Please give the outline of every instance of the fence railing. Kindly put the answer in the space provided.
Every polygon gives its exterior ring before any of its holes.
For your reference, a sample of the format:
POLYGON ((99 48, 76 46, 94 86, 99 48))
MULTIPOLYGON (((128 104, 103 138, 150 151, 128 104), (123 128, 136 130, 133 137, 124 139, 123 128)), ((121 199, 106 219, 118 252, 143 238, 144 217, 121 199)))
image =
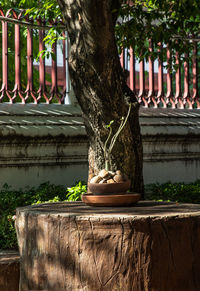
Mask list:
MULTIPOLYGON (((172 65, 172 52, 165 45, 165 50, 161 44, 158 44, 158 48, 161 52, 162 58, 153 59, 152 57, 149 57, 147 63, 143 60, 139 62, 135 57, 132 49, 123 51, 120 58, 121 64, 124 69, 128 71, 128 83, 131 89, 134 91, 138 98, 139 103, 145 107, 179 108, 181 109, 186 108, 191 109, 196 108, 200 109, 199 82, 200 63, 198 61, 200 50, 200 39, 189 40, 190 41, 192 50, 190 53, 191 57, 187 59, 187 55, 184 55, 184 61, 180 61, 180 56, 178 52, 174 52, 175 60, 175 66, 172 65), (164 52, 166 52, 166 56, 163 56, 164 52), (162 59, 166 59, 165 63, 162 59)), ((149 42, 149 50, 153 50, 151 42, 149 42)))
MULTIPOLYGON (((0 96, 0 102, 19 103, 67 103, 70 87, 68 68, 68 46, 66 40, 62 40, 59 44, 56 40, 52 48, 53 57, 49 59, 43 58, 41 54, 37 60, 38 52, 44 51, 45 45, 43 39, 48 29, 55 25, 63 25, 60 21, 49 22, 43 19, 31 19, 22 11, 18 12, 13 9, 8 10, 5 14, 0 8, 1 32, 0 36, 2 44, 0 51, 2 58, 2 65, 0 62, 0 81, 1 85, 0 96)), ((186 61, 181 64, 179 55, 176 51, 176 66, 177 70, 171 71, 171 62, 172 54, 167 48, 166 53, 166 63, 159 58, 154 60, 150 57, 147 62, 143 61, 139 62, 135 57, 132 49, 123 51, 120 58, 122 67, 126 70, 128 74, 127 83, 137 96, 139 103, 145 107, 184 108, 200 108, 199 83, 198 66, 200 70, 200 64, 198 60, 200 49, 198 51, 198 39, 193 41, 192 61, 186 61)), ((150 41, 149 50, 154 50, 150 41)), ((159 43, 159 50, 162 51, 163 47, 159 43)))
POLYGON ((2 46, 0 50, 2 57, 2 66, 0 66, 0 79, 1 83, 0 98, 0 102, 18 103, 48 103, 64 103, 65 97, 69 90, 68 85, 68 76, 66 58, 66 41, 64 40, 60 43, 61 51, 59 55, 59 60, 62 64, 58 67, 58 56, 57 51, 58 45, 56 40, 52 47, 53 57, 48 60, 40 55, 38 61, 37 58, 38 52, 44 51, 44 43, 45 31, 55 25, 62 24, 61 22, 55 21, 50 23, 42 19, 29 19, 28 15, 25 15, 25 11, 17 12, 13 9, 8 10, 5 14, 1 8, 0 10, 2 28, 0 38, 1 36, 2 46), (58 74, 63 81, 58 80, 58 74))

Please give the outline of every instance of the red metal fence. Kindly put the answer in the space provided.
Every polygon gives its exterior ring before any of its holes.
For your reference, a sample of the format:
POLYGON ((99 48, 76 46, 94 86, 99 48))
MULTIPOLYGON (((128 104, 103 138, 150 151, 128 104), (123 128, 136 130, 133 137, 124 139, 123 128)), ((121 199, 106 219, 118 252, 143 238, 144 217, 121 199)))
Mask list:
POLYGON ((34 20, 29 18, 27 14, 26 17, 24 11, 18 13, 13 9, 8 10, 6 14, 0 9, 2 28, 2 32, 1 36, 2 40, 2 46, 1 50, 2 58, 2 65, 0 75, 0 80, 2 84, 0 94, 0 102, 6 102, 13 103, 17 102, 22 103, 39 103, 43 102, 48 104, 53 102, 56 103, 64 103, 64 100, 67 88, 66 61, 66 43, 63 39, 62 50, 63 65, 58 68, 57 64, 57 42, 54 43, 52 49, 54 56, 51 61, 51 66, 45 64, 46 60, 40 54, 39 63, 34 60, 33 49, 38 52, 34 54, 36 58, 37 53, 44 50, 44 44, 43 39, 45 36, 45 31, 53 25, 58 25, 56 21, 49 23, 47 21, 40 19, 34 20), (62 82, 61 86, 58 86, 58 69, 60 74, 62 77, 62 82), (7 18, 4 21, 3 17, 7 18), (24 33, 27 36, 24 38, 24 33), (37 45, 37 48, 32 46, 37 45), (21 46, 27 46, 25 48, 21 46), (22 55, 22 51, 25 53, 22 55))
MULTIPOLYGON (((44 45, 43 39, 46 33, 45 31, 53 25, 58 25, 58 21, 50 22, 40 19, 35 20, 29 19, 28 15, 25 16, 23 11, 17 13, 15 10, 11 9, 5 13, 0 9, 2 28, 2 47, 0 50, 2 57, 2 68, 0 65, 0 81, 2 84, 0 94, 0 102, 18 103, 65 103, 65 95, 69 93, 69 81, 66 48, 66 41, 62 40, 62 52, 58 57, 63 60, 60 67, 57 63, 58 58, 57 51, 57 41, 53 45, 52 51, 54 54, 50 64, 46 64, 46 59, 40 56, 38 63, 34 59, 39 51, 44 51, 44 45)), ((191 62, 187 61, 181 65, 178 52, 176 52, 176 62, 177 70, 173 72, 164 66, 171 64, 171 52, 167 49, 166 58, 166 65, 161 59, 153 60, 151 57, 146 64, 144 60, 138 63, 131 48, 128 53, 126 49, 121 55, 121 61, 122 67, 128 71, 128 77, 127 82, 138 97, 138 101, 145 107, 184 108, 200 108, 198 81, 198 42, 193 40, 193 58, 191 62)), ((160 43, 158 48, 162 51, 162 46, 160 43)), ((154 50, 150 44, 148 49, 154 50)))
MULTIPOLYGON (((160 58, 153 60, 150 56, 147 63, 143 60, 137 63, 132 49, 123 51, 120 58, 122 67, 129 72, 128 83, 131 89, 134 91, 138 98, 139 103, 147 108, 152 107, 156 108, 160 107, 165 108, 179 108, 181 109, 186 108, 191 109, 196 108, 200 109, 199 83, 198 68, 198 64, 200 68, 200 64, 198 61, 198 40, 189 40, 192 44, 192 57, 190 62, 185 54, 184 62, 180 62, 180 57, 178 52, 175 53, 175 58, 176 62, 174 68, 172 65, 172 55, 169 49, 164 50, 162 45, 158 43, 158 49, 162 52, 166 51, 166 62, 163 62, 160 58), (157 66, 157 72, 155 72, 155 66, 157 66), (145 66, 148 66, 147 70, 145 70, 145 66)), ((153 50, 152 46, 150 41, 149 46, 149 50, 153 50)))

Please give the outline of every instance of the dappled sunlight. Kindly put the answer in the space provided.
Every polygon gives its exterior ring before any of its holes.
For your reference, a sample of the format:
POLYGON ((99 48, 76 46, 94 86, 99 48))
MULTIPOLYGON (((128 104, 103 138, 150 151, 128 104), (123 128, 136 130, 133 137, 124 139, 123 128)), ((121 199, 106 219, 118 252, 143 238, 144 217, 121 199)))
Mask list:
MULTIPOLYGON (((200 239, 197 226, 200 213, 200 206, 193 204, 184 204, 147 201, 142 201, 133 207, 87 207, 82 202, 48 203, 18 208, 16 225, 17 225, 21 259, 21 283, 22 290, 40 290, 57 291, 80 290, 96 291, 123 290, 138 290, 139 286, 143 290, 148 290, 152 287, 159 291, 164 281, 167 286, 177 286, 178 283, 191 274, 191 266, 194 255, 200 252, 198 243, 200 239), (172 281, 167 281, 168 275, 172 281)), ((186 286, 192 286, 193 282, 188 282, 186 286)), ((195 267, 197 272, 199 264, 196 263, 195 267)), ((197 275, 194 280, 199 280, 197 275)))

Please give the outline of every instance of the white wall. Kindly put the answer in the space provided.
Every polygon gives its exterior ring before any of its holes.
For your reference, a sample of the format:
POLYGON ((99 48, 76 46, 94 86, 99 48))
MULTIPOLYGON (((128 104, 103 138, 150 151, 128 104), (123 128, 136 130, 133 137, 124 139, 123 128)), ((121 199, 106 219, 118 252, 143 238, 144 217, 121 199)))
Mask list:
MULTIPOLYGON (((28 186, 37 186, 47 181, 56 184, 60 184, 68 186, 72 185, 76 180, 87 180, 88 168, 87 152, 88 146, 87 139, 80 110, 75 107, 67 105, 41 105, 1 104, 0 113, 0 189, 5 182, 16 189, 28 186)), ((148 109, 140 109, 140 121, 143 140, 144 162, 144 180, 145 184, 160 182, 161 183, 170 181, 175 182, 192 182, 200 178, 200 111, 196 110, 148 109)))
POLYGON ((54 184, 60 184, 69 186, 78 180, 86 180, 88 168, 87 151, 87 139, 82 119, 80 116, 80 111, 70 106, 55 105, 25 105, 17 104, 11 105, 1 104, 0 117, 0 188, 6 183, 14 188, 23 188, 26 186, 37 186, 45 182, 49 181, 54 184))
POLYGON ((196 110, 153 109, 141 109, 140 114, 140 121, 143 140, 144 162, 143 166, 144 180, 145 184, 154 183, 158 182, 162 183, 170 181, 173 182, 193 182, 200 178, 200 111, 196 110))

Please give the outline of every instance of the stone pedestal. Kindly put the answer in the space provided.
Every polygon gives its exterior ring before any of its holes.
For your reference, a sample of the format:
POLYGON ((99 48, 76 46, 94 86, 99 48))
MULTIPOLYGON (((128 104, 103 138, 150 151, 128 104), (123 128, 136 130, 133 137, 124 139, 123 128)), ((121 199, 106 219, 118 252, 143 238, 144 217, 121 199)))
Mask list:
POLYGON ((136 206, 123 208, 99 207, 93 208, 85 205, 81 202, 71 203, 57 203, 36 205, 17 209, 17 218, 16 223, 21 259, 21 272, 20 285, 22 291, 32 290, 65 291, 169 291, 196 291, 200 289, 200 206, 190 204, 160 203, 141 201, 136 206))
POLYGON ((19 252, 3 250, 5 251, 0 251, 0 290, 3 291, 18 291, 19 289, 19 278, 20 274, 19 261, 19 254, 17 253, 19 252))

